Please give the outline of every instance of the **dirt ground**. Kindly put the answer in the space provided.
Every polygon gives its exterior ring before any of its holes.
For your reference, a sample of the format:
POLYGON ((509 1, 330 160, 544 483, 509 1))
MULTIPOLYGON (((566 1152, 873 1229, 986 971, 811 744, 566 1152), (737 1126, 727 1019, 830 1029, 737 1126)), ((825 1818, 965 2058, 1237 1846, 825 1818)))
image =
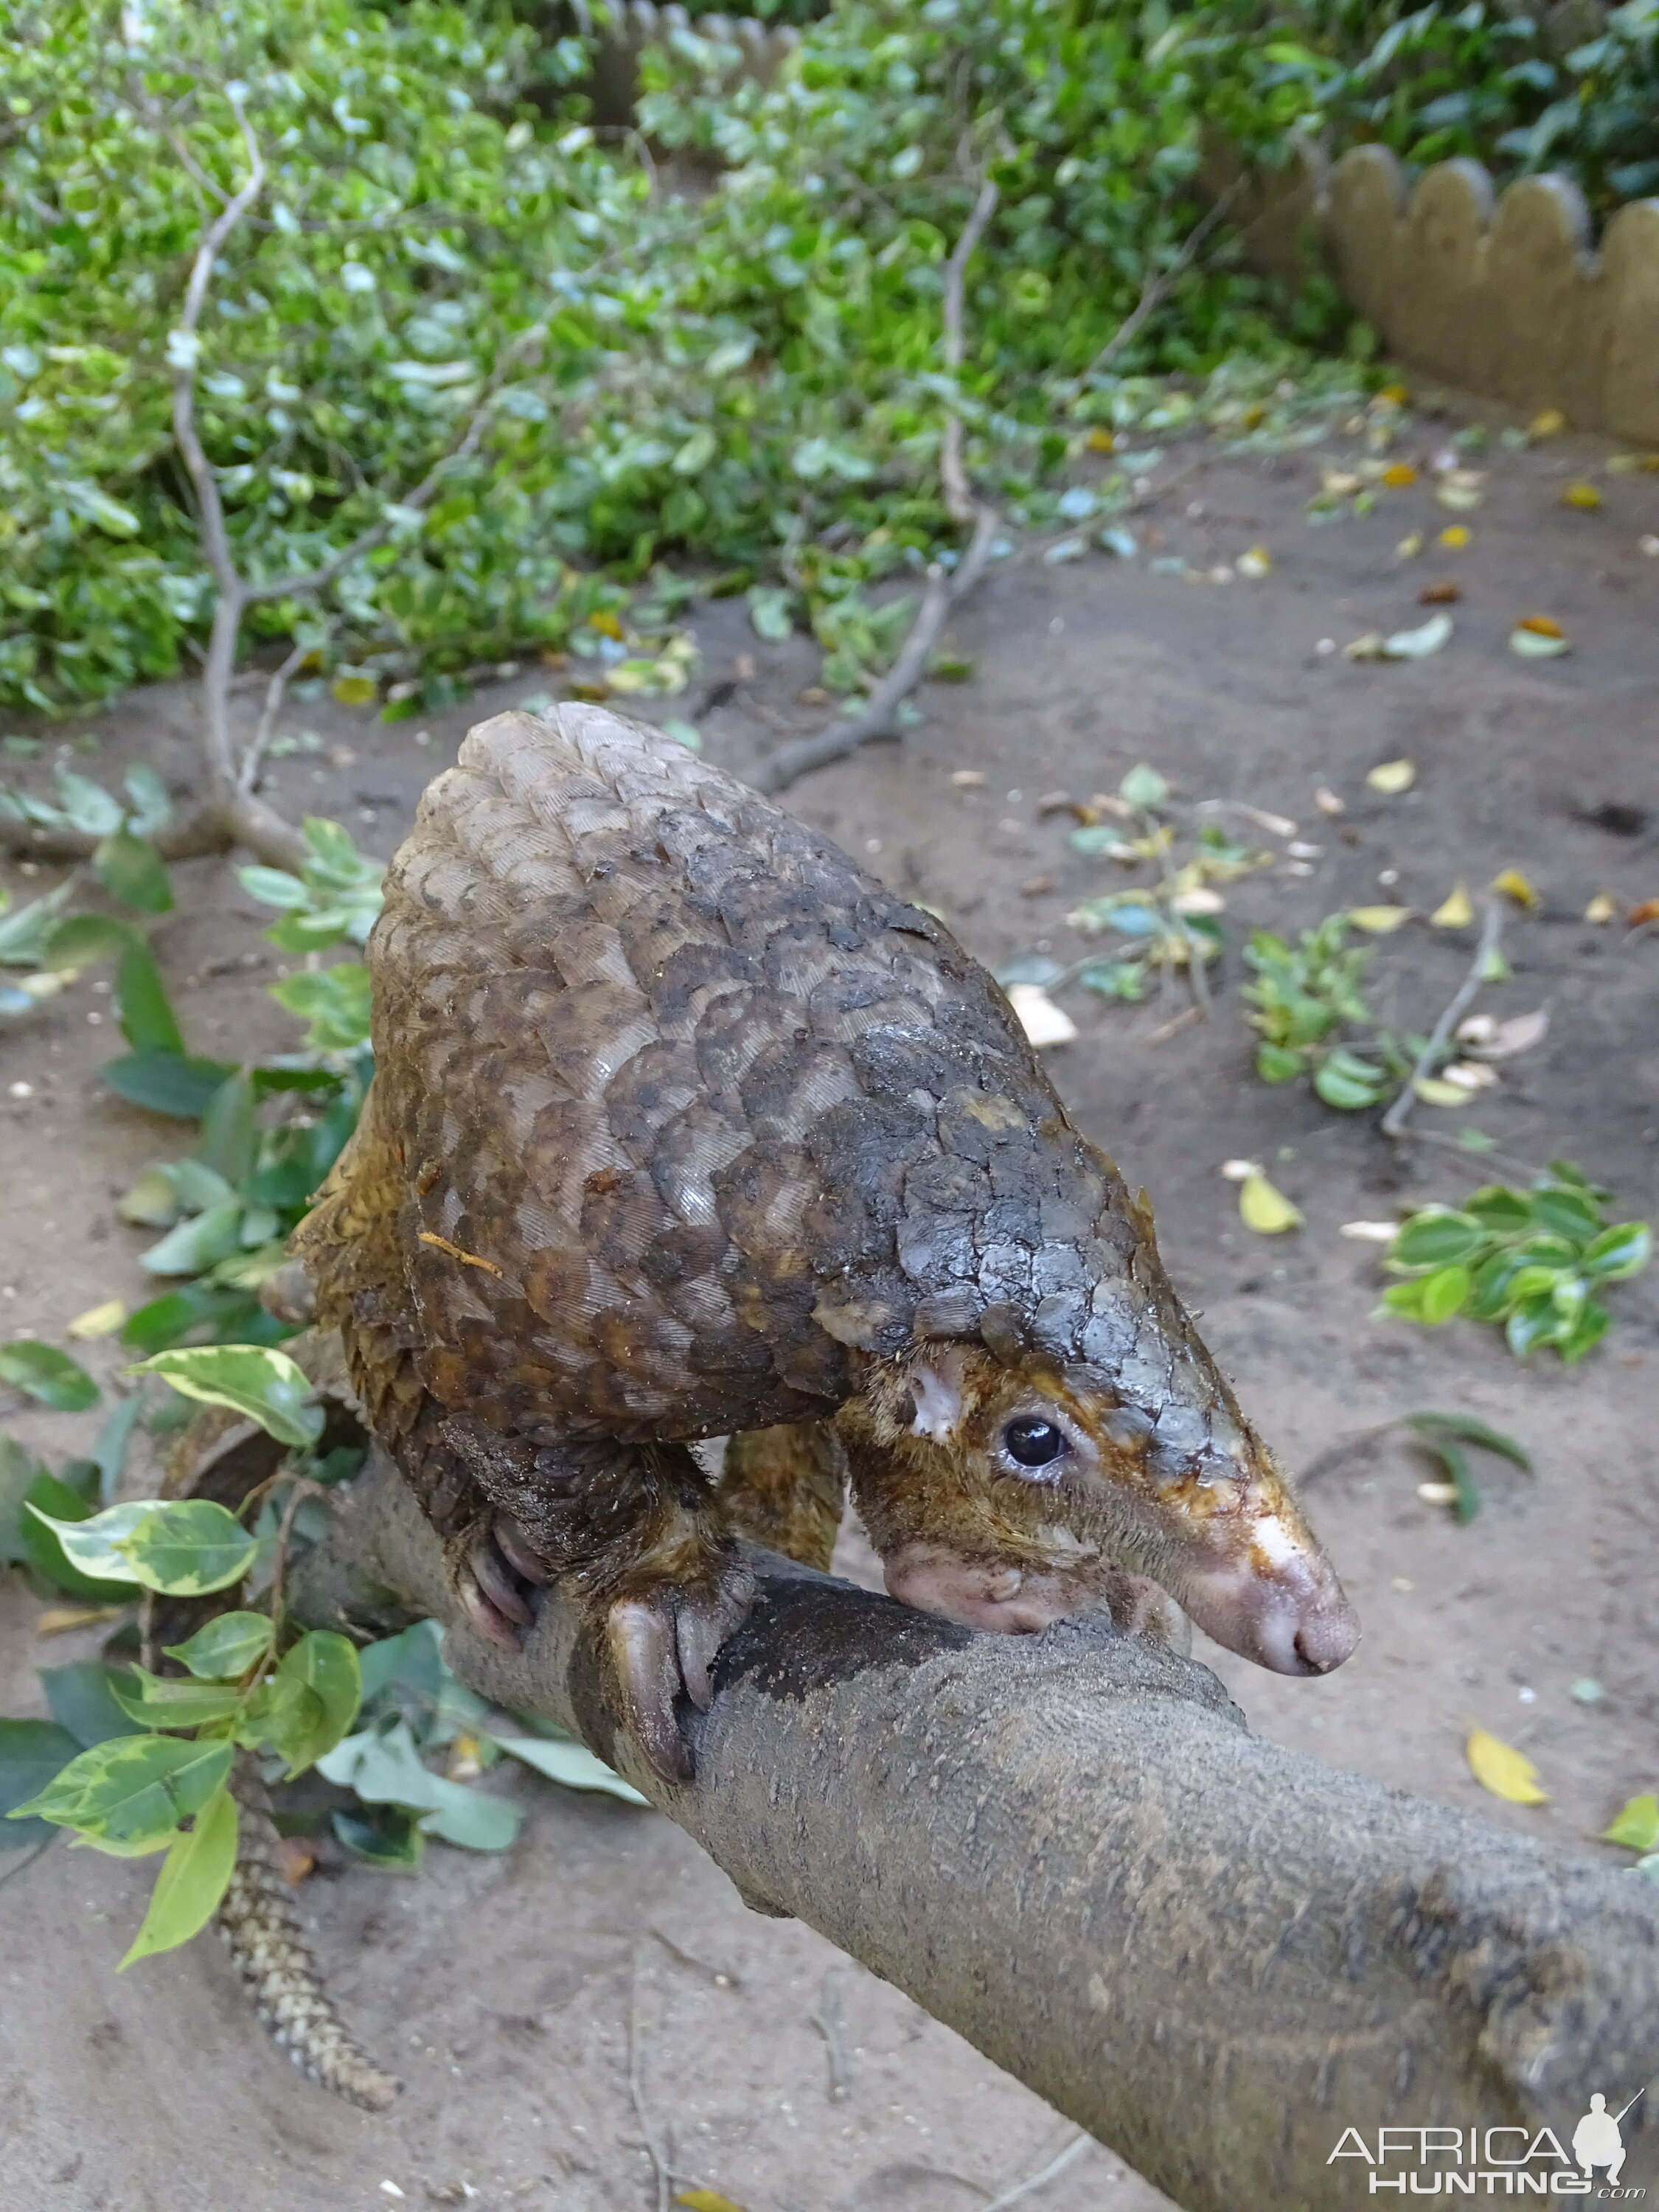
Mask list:
MULTIPOLYGON (((1073 853, 1045 793, 1087 797, 1146 759, 1187 799, 1232 798, 1292 818, 1317 852, 1304 874, 1279 864, 1230 890, 1227 926, 1292 931, 1344 906, 1400 902, 1422 911, 1514 866, 1538 886, 1542 907, 1507 930, 1515 979, 1482 1000, 1499 1015, 1548 1007, 1550 1034, 1467 1114, 1420 1111, 1443 1133, 1471 1121, 1523 1162, 1569 1154, 1618 1191, 1625 1214, 1652 1213, 1659 1122, 1659 934, 1586 925, 1588 901, 1659 896, 1659 563, 1639 544, 1659 529, 1659 477, 1601 474, 1608 448, 1573 438, 1494 456, 1484 505, 1449 517, 1423 485, 1384 495, 1371 518, 1315 531, 1303 517, 1319 465, 1352 450, 1338 435, 1322 454, 1206 460, 1136 526, 1206 575, 1202 584, 1110 558, 998 565, 955 627, 976 680, 926 695, 926 726, 797 787, 793 804, 907 894, 927 901, 992 965, 1045 944, 1063 961, 1083 950, 1063 917, 1111 865, 1073 853), (1464 586, 1450 646, 1422 664, 1356 665, 1320 644, 1416 623, 1420 589, 1450 576, 1464 586), (1516 618, 1542 611, 1571 635, 1571 656, 1528 662, 1506 647, 1516 618), (1419 773, 1403 798, 1369 793, 1365 771, 1407 755, 1419 773), (1261 581, 1207 576, 1259 542, 1275 562, 1261 581), (1605 491, 1599 512, 1565 508, 1563 485, 1589 474, 1605 491), (1454 519, 1474 530, 1459 554, 1432 543, 1454 519), (1402 562, 1395 542, 1421 527, 1430 551, 1402 562), (1334 820, 1315 808, 1322 785, 1347 802, 1334 820)), ((434 1848, 416 1881, 331 1866, 301 1891, 301 1905, 349 2019, 409 2087, 389 2118, 359 2114, 306 2084, 263 2036, 210 1941, 114 1978, 151 1869, 55 1847, 0 1889, 0 2196, 29 2212, 362 2212, 394 2202, 635 2212, 656 2202, 639 2116, 670 2142, 677 2186, 714 2186, 751 2212, 970 2212, 1052 2161, 1075 2131, 957 2038, 799 1924, 760 1920, 668 1822, 517 1778, 495 1784, 535 1802, 522 1843, 502 1858, 434 1848), (820 2013, 841 2019, 848 2093, 833 2099, 820 2013)), ((1658 1782, 1659 1649, 1653 1634, 1659 1270, 1618 1291, 1615 1331, 1586 1366, 1514 1363, 1489 1331, 1376 1321, 1376 1248, 1341 1239, 1339 1224, 1472 1188, 1480 1165, 1438 1146, 1393 1151, 1374 1125, 1255 1079, 1231 955, 1210 1022, 1150 1042, 1174 1008, 1065 998, 1082 1031, 1051 1063, 1077 1118, 1155 1198, 1164 1255, 1247 1405, 1291 1468, 1325 1464, 1309 1501, 1364 1624, 1358 1656, 1328 1681, 1284 1681, 1205 1650, 1259 1730, 1334 1762, 1585 1850, 1625 1798, 1658 1782), (1391 1443, 1331 1448, 1395 1414, 1428 1407, 1471 1411, 1523 1439, 1536 1475, 1486 1469, 1486 1510, 1466 1529, 1417 1491, 1430 1469, 1391 1443), (1461 1748, 1473 1723, 1525 1749, 1551 1795, 1542 1808, 1508 1808, 1476 1789, 1461 1748), (1243 1228, 1222 1161, 1261 1159, 1306 1215, 1298 1233, 1269 1242, 1243 1228)), ((100 1091, 94 1070, 114 1046, 106 994, 82 982, 29 1034, 0 1042, 0 1332, 57 1339, 72 1315, 146 1283, 112 1202, 148 1159, 182 1150, 182 1133, 100 1091)), ((346 820, 366 847, 388 854, 468 724, 545 684, 530 669, 418 732, 321 702, 291 712, 332 750, 276 763, 271 795, 346 820)), ((288 1047, 293 1024, 255 988, 278 964, 228 866, 204 861, 177 870, 181 905, 156 933, 192 1045, 218 1055, 288 1047)), ((731 604, 696 611, 703 667, 685 700, 715 758, 740 773, 821 711, 799 701, 817 665, 807 641, 761 645, 731 604)), ((1470 935, 1413 924, 1378 950, 1379 1002, 1425 1027, 1468 963, 1470 935)), ((102 716, 98 772, 143 757, 185 791, 194 766, 191 695, 166 687, 102 716)), ((33 1668, 92 1654, 86 1638, 36 1638, 37 1602, 17 1583, 0 1590, 0 1711, 41 1711, 33 1668)), ((1150 2212, 1165 2200, 1093 2146, 1029 2200, 1049 2212, 1150 2212)), ((83 1443, 87 1419, 19 1412, 16 1432, 56 1455, 83 1443)), ((1406 441, 1425 459, 1463 410, 1406 441)), ((54 879, 8 866, 3 879, 23 897, 54 879)))

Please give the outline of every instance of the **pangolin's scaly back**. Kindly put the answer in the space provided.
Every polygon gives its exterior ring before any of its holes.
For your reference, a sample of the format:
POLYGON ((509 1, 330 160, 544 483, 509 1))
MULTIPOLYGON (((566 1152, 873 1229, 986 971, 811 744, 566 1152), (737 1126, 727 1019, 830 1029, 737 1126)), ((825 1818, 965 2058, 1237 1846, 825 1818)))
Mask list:
POLYGON ((1155 1267, 1132 1285, 1146 1231, 1110 1164, 1074 1133, 996 987, 931 917, 898 899, 823 838, 684 748, 599 708, 563 706, 547 720, 504 714, 471 732, 453 769, 435 781, 387 878, 385 910, 370 941, 377 1072, 363 1130, 302 1243, 328 1306, 331 1285, 384 1313, 404 1304, 421 1381, 441 1401, 532 1436, 688 1436, 823 1416, 849 1390, 848 1345, 894 1352, 920 1334, 972 1334, 988 1306, 1012 1306, 1054 1353, 1121 1367, 1142 1345, 1161 1364, 1188 1330, 1155 1267))

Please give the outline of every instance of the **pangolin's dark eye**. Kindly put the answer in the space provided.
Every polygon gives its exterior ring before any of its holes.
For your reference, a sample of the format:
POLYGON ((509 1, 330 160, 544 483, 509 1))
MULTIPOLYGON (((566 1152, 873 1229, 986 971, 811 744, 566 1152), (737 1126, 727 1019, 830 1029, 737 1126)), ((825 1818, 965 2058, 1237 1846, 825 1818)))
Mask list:
POLYGON ((1027 1416, 1012 1420, 1004 1430, 1002 1442, 1008 1455, 1020 1466, 1035 1468, 1047 1466, 1061 1456, 1067 1449, 1066 1436, 1057 1425, 1039 1417, 1027 1416))

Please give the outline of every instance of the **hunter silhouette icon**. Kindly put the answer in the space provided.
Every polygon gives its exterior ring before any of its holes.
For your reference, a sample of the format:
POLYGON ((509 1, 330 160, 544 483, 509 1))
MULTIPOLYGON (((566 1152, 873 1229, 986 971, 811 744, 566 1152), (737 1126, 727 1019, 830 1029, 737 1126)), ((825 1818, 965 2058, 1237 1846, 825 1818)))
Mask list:
POLYGON ((1593 2178, 1595 2168, 1606 2166, 1607 2184, 1618 2185, 1626 2154, 1620 2136, 1620 2124, 1631 2108, 1629 2104, 1615 2117, 1606 2112, 1606 2096, 1598 2091, 1590 2097, 1590 2110, 1580 2121, 1572 2136, 1572 2151, 1586 2178, 1593 2178))

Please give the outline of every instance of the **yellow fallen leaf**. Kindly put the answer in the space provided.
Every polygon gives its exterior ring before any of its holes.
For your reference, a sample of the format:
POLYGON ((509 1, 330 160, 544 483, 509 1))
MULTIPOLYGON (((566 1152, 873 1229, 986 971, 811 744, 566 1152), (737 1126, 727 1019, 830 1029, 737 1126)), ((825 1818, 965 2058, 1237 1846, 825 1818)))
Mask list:
POLYGON ((1595 896, 1589 903, 1584 912, 1583 919, 1588 923, 1599 926, 1609 923, 1615 919, 1618 910, 1617 902, 1612 895, 1604 891, 1595 896))
POLYGON ((1238 574, 1249 579, 1258 580, 1271 573, 1273 567, 1272 556, 1265 547, 1258 545, 1250 548, 1239 556, 1236 565, 1238 574))
POLYGON ((66 1324, 65 1333, 71 1337, 84 1340, 92 1340, 112 1334, 123 1326, 127 1317, 127 1309, 122 1300, 112 1299, 84 1311, 66 1324))
POLYGON ((1410 396, 1408 387, 1401 382, 1394 382, 1383 387, 1376 396, 1378 399, 1396 407, 1401 407, 1407 404, 1410 396))
POLYGON ((675 2200, 677 2204, 689 2209, 689 2212, 742 2212, 742 2209, 728 2197, 715 2191, 697 2187, 682 2192, 675 2200))
POLYGON ((1112 432, 1101 428, 1097 428, 1091 431, 1085 441, 1088 450, 1097 453, 1109 454, 1115 451, 1115 441, 1112 432))
POLYGON ((343 674, 336 678, 331 688, 333 697, 340 703, 349 706, 359 706, 372 702, 377 696, 377 681, 371 676, 354 674, 343 674))
POLYGON ((1384 468, 1380 480, 1389 488, 1404 488, 1416 483, 1419 473, 1415 467, 1407 463, 1396 463, 1384 468))
POLYGON ((1391 934, 1412 916, 1413 910, 1408 907, 1390 905, 1376 905, 1348 909, 1347 918, 1350 922, 1370 934, 1391 934))
POLYGON ((1410 533, 1396 544, 1396 557, 1406 559, 1416 557, 1422 552, 1425 542, 1424 533, 1419 531, 1410 533))
POLYGON ((1248 1176, 1240 1187, 1239 1212, 1244 1225, 1260 1235, 1275 1235, 1297 1228, 1304 1221, 1300 1211, 1261 1174, 1248 1176))
POLYGON ((1468 1106, 1470 1093, 1463 1085, 1427 1076, 1416 1079, 1413 1085, 1414 1095, 1425 1103, 1439 1107, 1468 1106))
POLYGON ((624 633, 617 615, 610 610, 603 610, 588 616, 588 626, 600 634, 617 641, 623 641, 624 633))
POLYGON ((1415 763, 1410 758, 1402 758, 1378 764, 1368 772, 1365 780, 1368 787, 1384 795, 1399 795, 1411 788, 1416 779, 1415 763))
POLYGON ((1431 926, 1441 928, 1462 928, 1468 927, 1474 921, 1474 908, 1467 889, 1461 882, 1430 917, 1431 926))
POLYGON ((1536 1769, 1525 1755, 1479 1728, 1471 1731, 1465 1746, 1466 1758, 1474 1776, 1487 1791, 1508 1802, 1523 1805, 1548 1803, 1547 1795, 1539 1785, 1536 1769))
POLYGON ((1541 410, 1528 426, 1529 435, 1535 440, 1547 439, 1559 434, 1567 427, 1565 416, 1559 410, 1552 407, 1541 410))
POLYGON ((1516 869, 1508 869, 1502 872, 1494 878, 1492 888, 1528 910, 1532 910, 1541 903, 1538 894, 1525 876, 1516 869))
POLYGON ((1561 495, 1561 504, 1584 512, 1598 509, 1603 505, 1602 495, 1595 485, 1580 480, 1566 486, 1561 495))
POLYGON ((71 1632, 118 1618, 124 1608, 118 1606, 58 1606, 47 1607, 36 1618, 33 1632, 40 1638, 71 1632))
POLYGON ((1473 532, 1466 526, 1452 525, 1440 532, 1437 543, 1447 550, 1463 550, 1472 542, 1473 532))

